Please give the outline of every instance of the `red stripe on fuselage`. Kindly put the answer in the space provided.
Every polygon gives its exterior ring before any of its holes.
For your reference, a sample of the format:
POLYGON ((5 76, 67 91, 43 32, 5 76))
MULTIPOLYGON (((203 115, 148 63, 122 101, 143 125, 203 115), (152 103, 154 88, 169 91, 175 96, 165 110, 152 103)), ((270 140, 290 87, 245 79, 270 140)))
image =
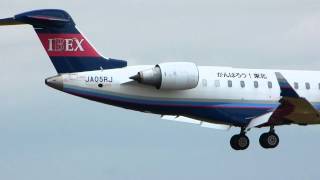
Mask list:
POLYGON ((40 37, 41 42, 49 56, 52 57, 84 57, 100 57, 100 56, 96 51, 89 43, 81 34, 54 34, 42 33, 38 33, 39 39, 40 37))

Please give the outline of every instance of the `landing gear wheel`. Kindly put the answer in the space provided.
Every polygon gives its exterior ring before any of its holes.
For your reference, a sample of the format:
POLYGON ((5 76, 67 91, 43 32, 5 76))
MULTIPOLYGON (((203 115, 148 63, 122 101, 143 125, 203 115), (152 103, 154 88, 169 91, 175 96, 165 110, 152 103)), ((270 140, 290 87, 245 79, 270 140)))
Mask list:
POLYGON ((235 150, 240 150, 240 149, 237 145, 238 136, 240 135, 235 135, 231 137, 230 142, 231 147, 235 150))
POLYGON ((231 147, 235 150, 244 150, 248 148, 250 141, 249 143, 249 138, 244 134, 240 134, 232 136, 231 140, 230 138, 230 143, 231 147))
POLYGON ((269 133, 264 133, 260 136, 259 140, 260 144, 263 148, 275 148, 279 143, 279 138, 277 134, 273 132, 267 132, 269 133))

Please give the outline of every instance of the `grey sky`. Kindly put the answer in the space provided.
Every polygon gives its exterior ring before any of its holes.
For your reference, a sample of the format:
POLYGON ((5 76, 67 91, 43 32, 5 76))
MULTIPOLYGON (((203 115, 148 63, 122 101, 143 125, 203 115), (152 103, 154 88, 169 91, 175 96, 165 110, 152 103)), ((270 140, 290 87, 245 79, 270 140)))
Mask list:
MULTIPOLYGON (((50 180, 63 179, 157 179, 229 179, 289 179, 293 180, 310 179, 319 179, 318 166, 320 159, 317 153, 320 149, 320 126, 305 127, 291 126, 276 128, 280 138, 279 148, 270 151, 262 149, 258 143, 259 135, 267 129, 257 129, 249 132, 251 144, 247 151, 239 152, 233 151, 229 146, 229 138, 239 129, 233 129, 227 132, 203 128, 187 124, 164 121, 157 116, 130 111, 92 102, 59 92, 45 86, 44 78, 55 75, 55 71, 31 27, 27 26, 0 27, 0 80, 1 84, 0 97, 0 179, 50 180)), ((141 64, 154 64, 165 61, 182 60, 192 61, 200 65, 217 65, 260 68, 309 69, 319 70, 320 66, 320 2, 316 0, 279 0, 264 1, 246 0, 242 1, 232 0, 215 1, 209 0, 163 0, 71 1, 1 0, 0 5, 0 17, 7 17, 28 10, 42 8, 59 8, 67 10, 73 17, 78 26, 87 37, 105 56, 128 59, 130 65, 141 64)))

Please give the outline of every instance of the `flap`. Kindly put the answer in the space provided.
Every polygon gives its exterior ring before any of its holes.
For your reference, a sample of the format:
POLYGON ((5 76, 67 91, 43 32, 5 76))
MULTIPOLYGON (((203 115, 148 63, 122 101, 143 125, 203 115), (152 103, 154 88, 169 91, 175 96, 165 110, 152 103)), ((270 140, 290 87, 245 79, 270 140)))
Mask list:
POLYGON ((228 130, 232 127, 230 125, 220 124, 208 122, 202 121, 195 119, 183 116, 182 116, 164 115, 160 117, 163 119, 174 121, 188 123, 200 125, 202 127, 210 128, 214 129, 223 130, 228 130))

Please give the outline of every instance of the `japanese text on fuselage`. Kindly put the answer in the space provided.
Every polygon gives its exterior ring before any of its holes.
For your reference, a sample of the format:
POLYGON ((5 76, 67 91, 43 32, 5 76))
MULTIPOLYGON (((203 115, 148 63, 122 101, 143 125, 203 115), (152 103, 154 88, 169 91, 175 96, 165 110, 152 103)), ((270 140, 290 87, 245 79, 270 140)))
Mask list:
POLYGON ((267 79, 267 75, 263 73, 252 73, 236 72, 218 72, 217 75, 217 77, 224 78, 236 78, 243 79, 247 78, 254 79, 267 79))

